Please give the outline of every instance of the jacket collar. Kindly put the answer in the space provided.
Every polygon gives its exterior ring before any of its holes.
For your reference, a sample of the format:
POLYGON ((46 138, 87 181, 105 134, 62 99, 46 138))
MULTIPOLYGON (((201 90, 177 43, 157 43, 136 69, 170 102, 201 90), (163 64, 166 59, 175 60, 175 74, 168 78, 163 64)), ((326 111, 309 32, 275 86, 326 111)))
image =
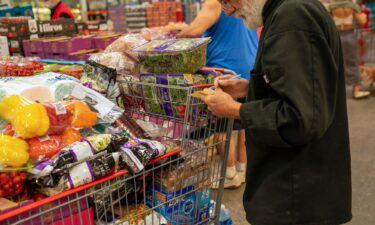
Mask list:
POLYGON ((262 15, 263 19, 263 23, 264 21, 264 24, 267 19, 272 13, 284 0, 266 0, 266 2, 264 6, 262 15))

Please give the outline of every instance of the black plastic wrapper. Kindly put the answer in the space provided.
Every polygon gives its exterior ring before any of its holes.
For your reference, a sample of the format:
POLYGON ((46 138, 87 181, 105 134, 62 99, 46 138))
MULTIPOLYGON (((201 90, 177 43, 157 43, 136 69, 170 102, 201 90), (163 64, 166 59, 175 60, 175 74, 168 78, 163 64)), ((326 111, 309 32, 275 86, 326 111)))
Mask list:
POLYGON ((160 143, 161 142, 142 139, 130 139, 129 142, 122 146, 120 152, 120 162, 128 169, 134 174, 141 172, 150 161, 152 159, 159 156, 163 155, 165 152, 165 146, 160 143))
POLYGON ((135 120, 131 118, 126 114, 124 112, 113 124, 112 123, 113 127, 119 128, 130 134, 133 138, 150 139, 152 139, 152 137, 143 129, 137 124, 135 120))

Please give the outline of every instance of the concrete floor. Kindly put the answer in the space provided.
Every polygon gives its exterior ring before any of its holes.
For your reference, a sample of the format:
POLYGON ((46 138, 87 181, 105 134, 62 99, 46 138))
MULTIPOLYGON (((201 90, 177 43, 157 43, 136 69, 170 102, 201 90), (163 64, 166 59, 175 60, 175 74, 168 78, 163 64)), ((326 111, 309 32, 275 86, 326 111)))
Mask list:
MULTIPOLYGON (((375 225, 375 96, 365 100, 357 101, 349 99, 348 102, 348 107, 351 143, 352 163, 353 202, 353 220, 347 225, 375 225)), ((245 215, 242 204, 242 197, 244 186, 236 190, 225 190, 223 202, 230 211, 234 225, 248 225, 245 218, 245 215)))

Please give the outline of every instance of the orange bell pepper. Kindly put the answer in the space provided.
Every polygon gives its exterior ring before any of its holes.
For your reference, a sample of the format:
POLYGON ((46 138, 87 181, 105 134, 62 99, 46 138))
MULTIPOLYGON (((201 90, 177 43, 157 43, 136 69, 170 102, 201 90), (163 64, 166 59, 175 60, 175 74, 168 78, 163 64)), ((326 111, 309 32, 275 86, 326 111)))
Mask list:
POLYGON ((97 113, 93 112, 85 102, 77 100, 71 100, 73 101, 68 101, 66 102, 67 104, 66 108, 71 112, 70 123, 73 128, 79 128, 77 129, 84 128, 90 128, 96 124, 97 118, 97 113))

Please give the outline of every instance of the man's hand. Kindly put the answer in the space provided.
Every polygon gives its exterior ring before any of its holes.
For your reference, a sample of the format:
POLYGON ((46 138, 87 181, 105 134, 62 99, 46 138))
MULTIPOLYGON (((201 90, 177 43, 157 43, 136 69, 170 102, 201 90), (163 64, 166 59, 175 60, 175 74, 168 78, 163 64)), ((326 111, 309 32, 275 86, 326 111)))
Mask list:
POLYGON ((213 112, 216 116, 220 117, 231 118, 239 119, 240 117, 240 111, 241 103, 240 103, 236 101, 228 94, 224 92, 220 89, 215 90, 217 91, 207 90, 208 95, 201 95, 201 100, 207 104, 208 105, 208 109, 213 112))
POLYGON ((234 76, 230 75, 224 75, 226 76, 221 76, 215 79, 215 85, 216 87, 221 89, 225 92, 232 96, 235 99, 245 97, 247 96, 248 92, 249 81, 243 78, 239 79, 229 80, 234 76))

